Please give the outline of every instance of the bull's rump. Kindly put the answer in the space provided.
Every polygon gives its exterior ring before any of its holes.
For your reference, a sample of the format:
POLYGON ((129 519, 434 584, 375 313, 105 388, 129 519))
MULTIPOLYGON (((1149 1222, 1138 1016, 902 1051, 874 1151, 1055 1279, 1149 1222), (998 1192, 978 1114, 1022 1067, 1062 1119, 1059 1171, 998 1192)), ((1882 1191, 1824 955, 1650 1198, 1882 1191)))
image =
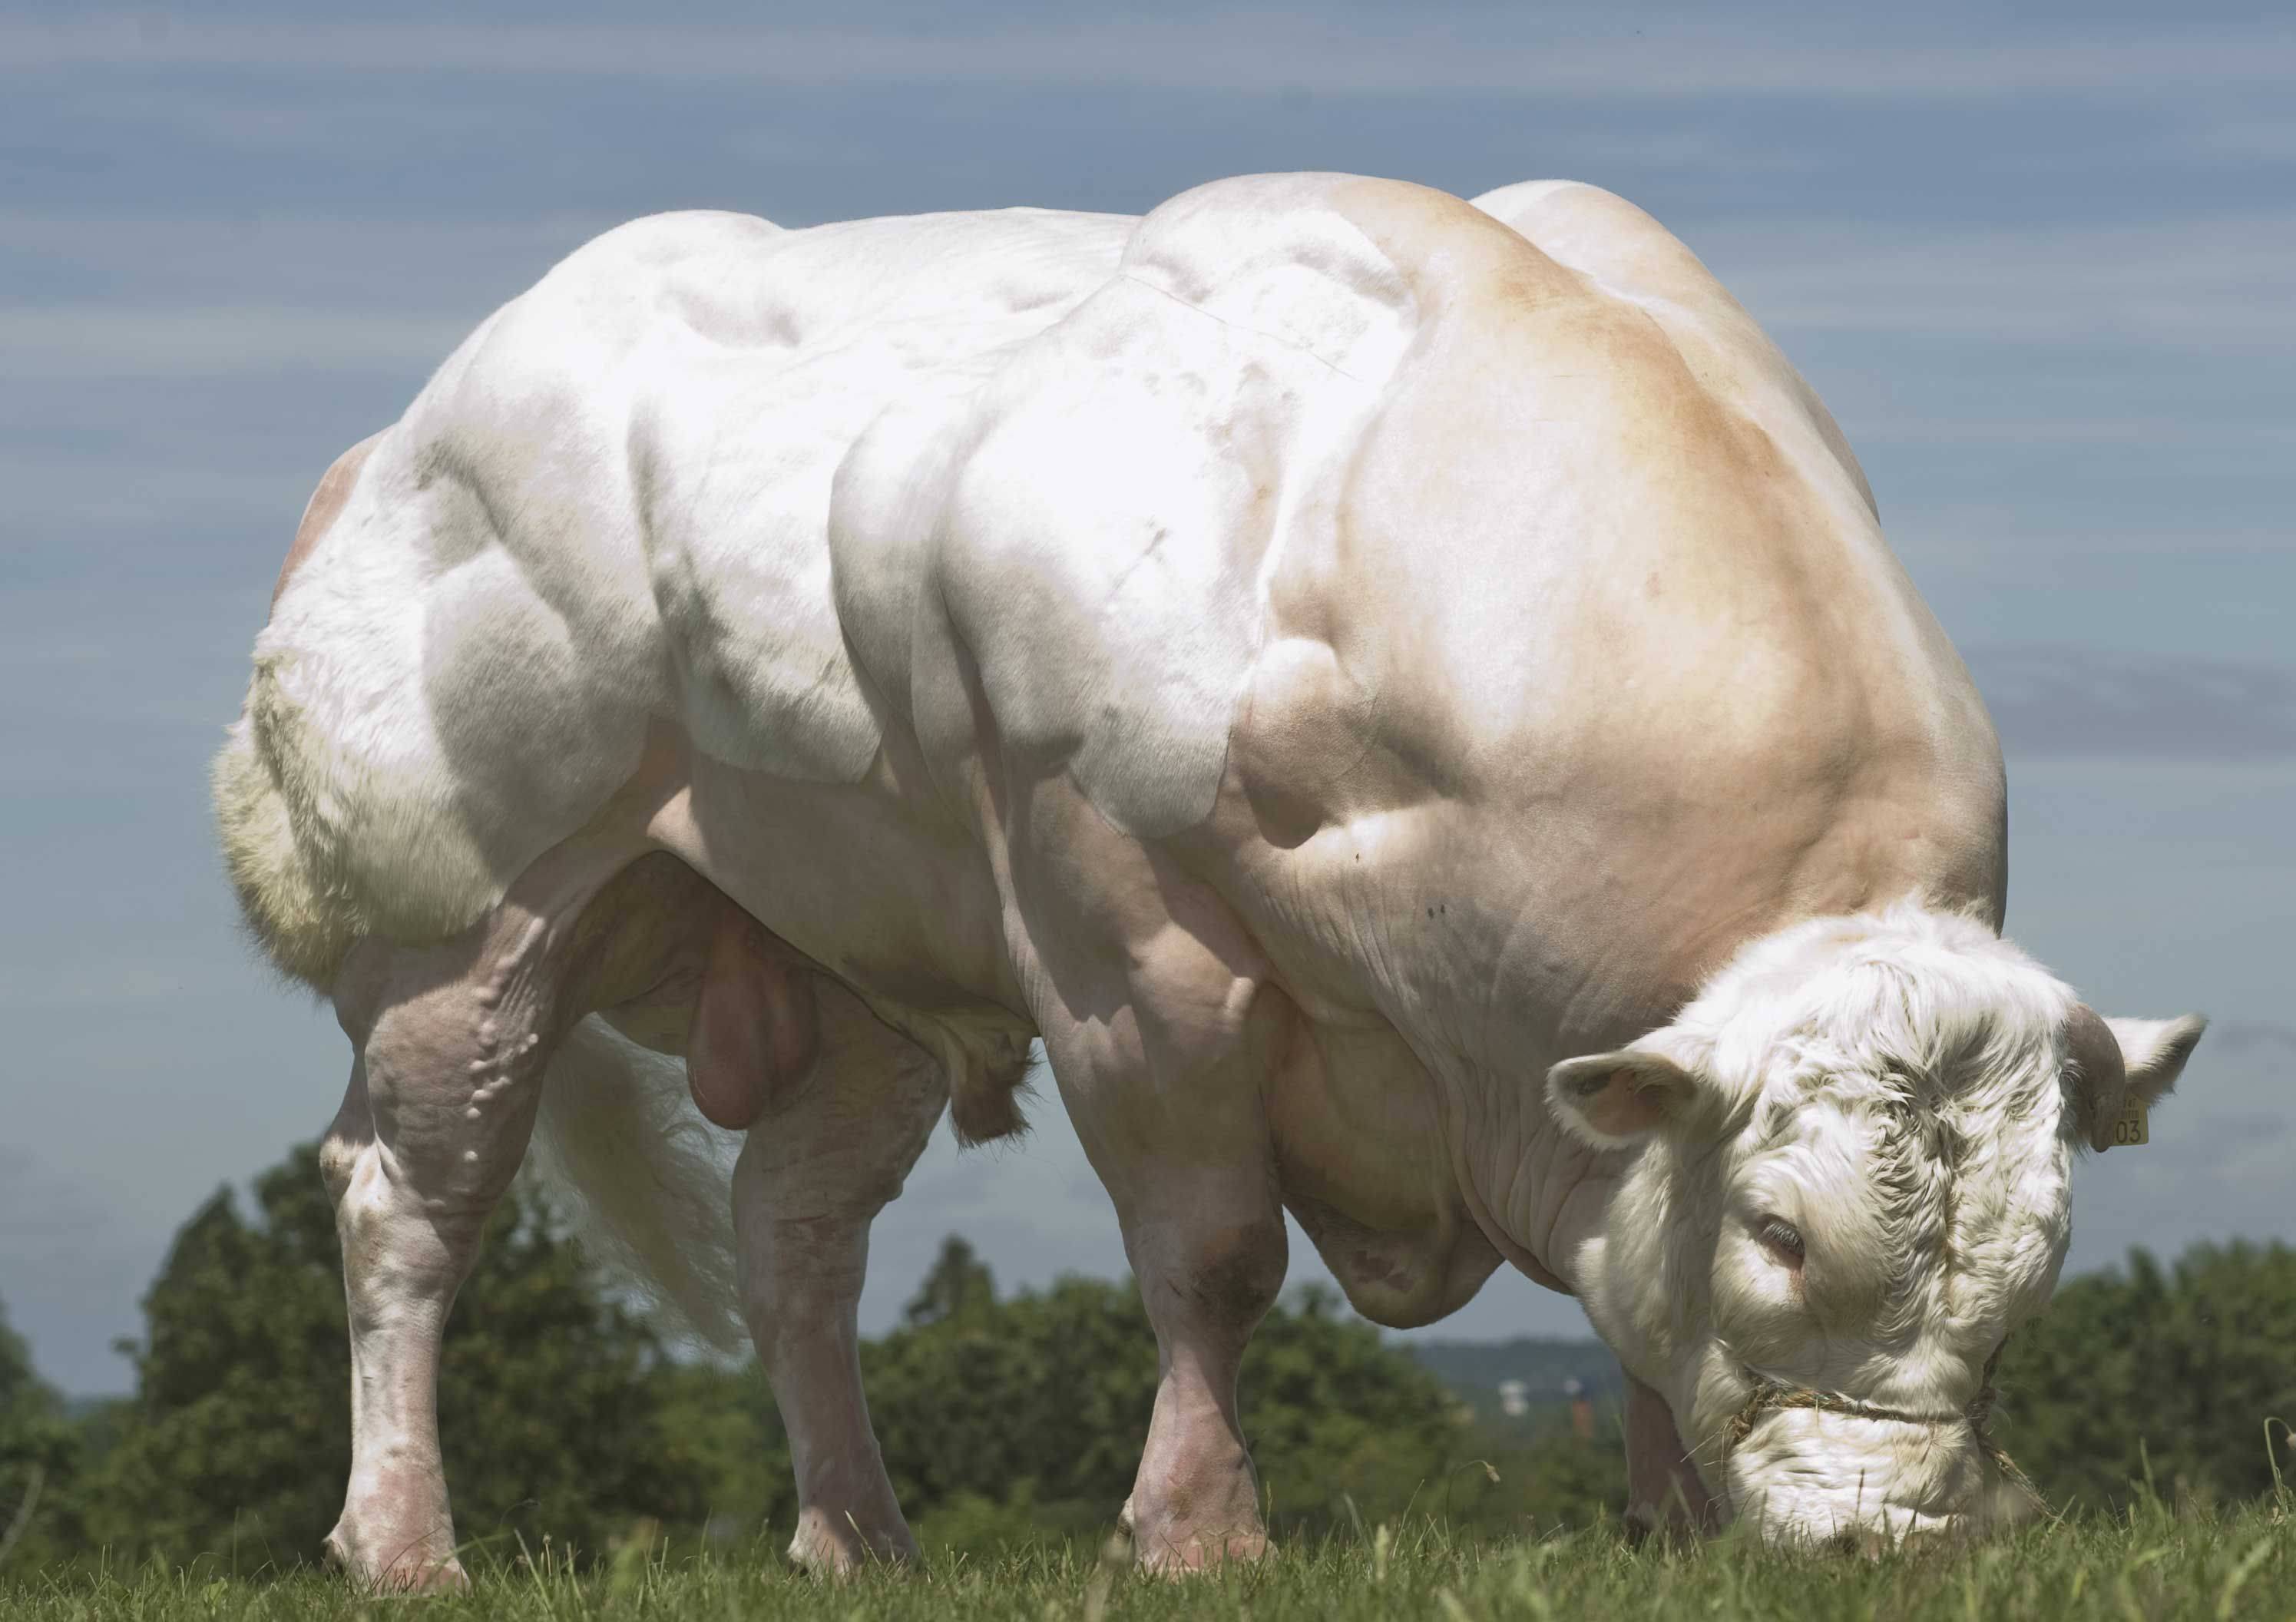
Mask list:
POLYGON ((856 222, 794 233, 734 214, 674 214, 635 222, 587 244, 472 335, 373 449, 324 533, 302 539, 257 650, 247 707, 215 766, 216 798, 226 856, 252 928, 283 970, 320 985, 359 934, 431 938, 467 924, 537 855, 585 823, 637 766, 650 717, 673 719, 703 752, 740 767, 800 781, 849 780, 866 767, 879 742, 836 626, 825 533, 830 483, 849 444, 894 397, 966 385, 990 353, 1055 320, 1111 268, 1129 222, 1111 217, 1013 211, 856 222))
MULTIPOLYGON (((480 330, 379 446, 337 521, 298 569, 260 643, 248 714, 218 769, 228 844, 256 924, 284 964, 316 979, 359 931, 416 938, 458 928, 630 778, 652 717, 671 718, 701 754, 767 781, 849 782, 867 772, 891 727, 914 739, 942 788, 978 767, 986 725, 1005 771, 1068 779, 1119 829, 1152 840, 1201 824, 1228 784, 1316 826, 1442 799, 1504 822, 1516 801, 1645 799, 1652 759, 1673 748, 1697 758, 1682 816, 1760 780, 1791 800, 1812 758, 1831 775, 1795 815, 1824 820, 1824 794, 1873 789, 1857 753, 1887 738, 1919 779, 1951 751, 1981 764, 1990 739, 1950 655, 1881 545, 1857 472, 1784 362, 1730 326, 1735 308, 1685 253, 1639 283, 1634 252, 1551 257, 1440 193, 1342 176, 1269 176, 1202 188, 1136 222, 1029 212, 864 222, 787 234, 736 216, 666 216, 601 238, 480 330)), ((1591 232, 1614 249, 1647 221, 1591 232)))

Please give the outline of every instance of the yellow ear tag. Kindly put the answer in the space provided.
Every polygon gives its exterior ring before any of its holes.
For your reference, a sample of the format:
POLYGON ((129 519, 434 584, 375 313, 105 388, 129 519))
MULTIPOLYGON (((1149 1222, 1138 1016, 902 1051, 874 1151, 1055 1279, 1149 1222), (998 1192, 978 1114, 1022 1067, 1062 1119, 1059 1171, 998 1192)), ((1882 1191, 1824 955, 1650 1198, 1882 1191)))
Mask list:
POLYGON ((2112 1146, 2142 1146, 2149 1143, 2149 1110, 2143 1101, 2130 1101, 2114 1121, 2112 1140, 2112 1146))

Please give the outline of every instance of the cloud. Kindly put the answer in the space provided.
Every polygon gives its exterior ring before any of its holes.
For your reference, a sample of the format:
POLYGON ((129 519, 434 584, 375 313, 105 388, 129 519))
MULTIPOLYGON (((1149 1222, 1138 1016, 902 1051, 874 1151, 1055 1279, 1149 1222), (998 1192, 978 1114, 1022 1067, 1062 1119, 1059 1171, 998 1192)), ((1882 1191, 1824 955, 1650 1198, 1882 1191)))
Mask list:
POLYGON ((1847 218, 1833 222, 1742 221, 1684 229, 1686 241, 1765 326, 1782 335, 1796 332, 1960 335, 2021 342, 2098 342, 2123 350, 2206 349, 2253 363, 2261 353, 2296 350, 2296 311, 2287 296, 2287 266, 2296 260, 2296 213, 2273 210, 2132 224, 2084 225, 2054 220, 2029 226, 1948 230, 1886 219, 1847 218))
POLYGON ((2251 115, 2243 112, 2226 116, 2203 115, 2195 121, 2186 140, 2194 150, 2218 157, 2278 163, 2296 162, 2296 118, 2284 113, 2251 115))
POLYGON ((2251 1053, 2282 1053, 2296 1059, 2296 1025, 2260 1020, 2229 1020, 2212 1025, 2206 1039, 2219 1053, 2244 1055, 2251 1053))
MULTIPOLYGON (((2166 446, 2279 455, 2296 450, 2296 422, 2266 420, 2226 420, 2221 417, 2165 417, 2135 414, 2125 415, 1984 417, 1965 415, 1925 415, 1859 420, 1857 438, 1861 445, 1960 447, 2031 446, 2153 450, 2166 446)), ((2285 532, 2273 532, 2274 550, 2288 545, 2285 532)))
POLYGON ((403 369, 420 356, 434 364, 447 356, 475 324, 453 318, 384 311, 304 310, 267 307, 143 308, 82 305, 0 308, 0 348, 8 352, 11 376, 17 382, 127 376, 136 378, 403 369))
POLYGON ((60 1263, 69 1258, 55 1253, 66 1249, 75 1254, 86 1245, 114 1234, 116 1208, 89 1183, 55 1172, 26 1149, 0 1146, 0 1254, 19 1266, 60 1263))
POLYGON ((635 26, 566 21, 528 26, 447 21, 237 21, 166 24, 126 17, 0 24, 0 60, 21 75, 107 66, 596 77, 793 86, 1057 83, 1250 93, 1435 94, 1493 91, 1582 100, 1719 94, 1817 99, 1918 98, 1956 101, 2048 94, 2276 90, 2296 74, 2296 36, 2270 29, 1941 44, 1909 39, 1839 45, 1777 18, 1763 31, 1654 20, 1630 31, 1597 15, 1531 30, 1505 14, 1401 26, 1380 12, 1338 17, 1260 12, 1134 20, 983 23, 967 34, 853 26, 635 26))
POLYGON ((543 212, 473 219, 411 219, 394 215, 242 215, 238 201, 226 194, 177 199, 171 212, 98 215, 0 210, 0 255, 17 308, 35 300, 62 313, 90 307, 95 319, 160 310, 274 308, 328 313, 380 309, 475 323, 495 303, 536 281, 554 263, 590 238, 622 222, 619 216, 543 212))
POLYGON ((2243 763, 2296 760, 2296 668, 2276 665, 2072 646, 1996 644, 1964 651, 2010 757, 2033 760, 2101 758, 2243 763))

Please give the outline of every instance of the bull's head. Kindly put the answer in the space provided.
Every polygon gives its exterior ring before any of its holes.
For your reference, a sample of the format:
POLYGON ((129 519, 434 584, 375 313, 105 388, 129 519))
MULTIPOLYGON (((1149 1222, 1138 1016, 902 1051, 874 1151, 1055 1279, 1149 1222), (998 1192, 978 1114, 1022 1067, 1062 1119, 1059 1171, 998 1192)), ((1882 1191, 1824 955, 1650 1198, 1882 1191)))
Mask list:
POLYGON ((1586 1310, 1635 1375, 1667 1396, 1707 1488, 1726 1515, 1753 1520, 1769 1538, 1823 1540, 1986 1530, 2019 1516, 2032 1496, 1985 1431, 1993 1361, 2010 1331, 2046 1303, 2070 1240, 2070 1165, 2077 1148, 2109 1145, 2118 1119, 2169 1092, 2203 1029, 2202 1020, 2103 1020, 2015 947, 1968 920, 1904 906, 1877 917, 1820 920, 1758 941, 1712 979, 1675 1022, 1618 1051, 1559 1063, 1548 1076, 1549 1106, 1572 1133, 1603 1148, 1637 1145, 1598 1233, 1574 1260, 1586 1310))

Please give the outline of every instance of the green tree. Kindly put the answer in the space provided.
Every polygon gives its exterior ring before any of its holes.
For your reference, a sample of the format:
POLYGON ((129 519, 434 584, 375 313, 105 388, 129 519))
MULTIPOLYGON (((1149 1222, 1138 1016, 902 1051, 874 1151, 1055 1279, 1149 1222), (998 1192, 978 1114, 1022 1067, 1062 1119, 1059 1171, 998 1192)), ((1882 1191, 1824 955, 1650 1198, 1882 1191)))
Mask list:
POLYGON ((913 1298, 904 1309, 904 1323, 918 1327, 944 1323, 976 1320, 996 1306, 996 1291, 992 1270, 979 1258, 971 1243, 959 1236, 949 1235, 913 1298))
MULTIPOLYGON (((906 1314, 906 1326, 863 1348, 870 1404, 897 1492, 929 1542, 937 1528, 963 1526, 952 1542, 999 1542, 1025 1530, 1082 1536, 1110 1525, 1130 1488, 1155 1397, 1158 1364, 1152 1332, 1132 1285, 1073 1278, 1002 1300, 968 1245, 953 1239, 906 1314)), ((1443 1476, 1463 1434, 1441 1385, 1370 1327, 1344 1315, 1330 1292, 1309 1289, 1273 1310, 1260 1326, 1242 1372, 1242 1418, 1280 1535, 1395 1515, 1443 1476)))
POLYGON ((660 1394, 661 1469, 681 1483, 699 1518, 676 1530, 701 1534, 709 1544, 723 1548, 758 1542, 786 1544, 796 1520, 797 1503, 790 1449, 769 1387, 754 1358, 729 1367, 714 1362, 667 1364, 652 1377, 660 1394))
MULTIPOLYGON (((349 1461, 348 1363, 338 1243, 314 1148, 306 1145, 255 1181, 258 1220, 245 1220, 229 1190, 217 1192, 184 1226, 144 1303, 148 1334, 134 1351, 140 1389, 124 1432, 92 1486, 90 1533, 112 1548, 181 1561, 212 1553, 246 1569, 314 1559, 340 1508, 349 1461)), ((594 1552, 638 1516, 698 1520, 691 1478, 665 1466, 660 1344, 643 1320, 610 1299, 535 1195, 520 1188, 503 1202, 447 1332, 440 1389, 441 1433, 460 1533, 468 1540, 505 1539, 513 1528, 537 1548, 542 1535, 594 1552)))
POLYGON ((1271 1313, 1258 1330, 1244 1364, 1242 1420, 1279 1531, 1321 1531, 1361 1517, 1367 1522, 1400 1516, 1408 1508, 1439 1510, 1448 1479, 1472 1451, 1452 1396, 1434 1376, 1368 1323, 1352 1316, 1330 1290, 1314 1285, 1295 1292, 1292 1303, 1271 1313))
POLYGON ((52 1560, 77 1534, 70 1508, 73 1478, 78 1457, 78 1439, 56 1393, 37 1376, 26 1344, 8 1323, 4 1304, 0 1304, 0 1544, 6 1544, 11 1563, 21 1566, 52 1560))
POLYGON ((2125 1270, 2095 1274, 2066 1282, 2046 1314, 2013 1339, 2001 1361, 1997 1435, 2054 1504, 2111 1508, 2144 1491, 2147 1478, 2161 1497, 2247 1499, 2273 1489, 2275 1466, 2296 1481, 2287 1424, 2296 1418, 2296 1251, 2286 1245, 2197 1245, 2166 1270, 2141 1249, 2131 1252, 2125 1270))

